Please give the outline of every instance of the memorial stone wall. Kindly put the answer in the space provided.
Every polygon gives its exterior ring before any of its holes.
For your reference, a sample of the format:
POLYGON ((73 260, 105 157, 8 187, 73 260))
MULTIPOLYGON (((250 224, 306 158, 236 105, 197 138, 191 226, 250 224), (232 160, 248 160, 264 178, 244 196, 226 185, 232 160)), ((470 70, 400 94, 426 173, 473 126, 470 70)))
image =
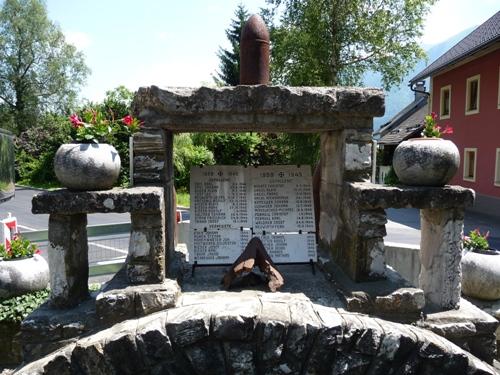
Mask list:
POLYGON ((190 261, 199 264, 230 264, 238 257, 252 237, 257 236, 262 240, 271 258, 278 263, 290 263, 316 261, 317 256, 316 251, 314 213, 311 170, 310 166, 276 166, 257 167, 223 166, 194 167, 191 171, 191 203, 190 246, 190 261))

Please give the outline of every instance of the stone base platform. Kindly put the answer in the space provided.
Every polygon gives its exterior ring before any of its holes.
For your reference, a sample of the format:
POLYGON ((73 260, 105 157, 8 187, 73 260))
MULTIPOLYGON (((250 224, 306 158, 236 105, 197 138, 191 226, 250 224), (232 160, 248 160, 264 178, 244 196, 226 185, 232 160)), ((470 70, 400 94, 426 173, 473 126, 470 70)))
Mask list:
POLYGON ((318 374, 334 373, 339 375, 373 373, 466 374, 496 374, 495 369, 436 334, 418 327, 389 322, 364 315, 313 303, 303 293, 267 293, 258 291, 220 292, 183 293, 177 307, 161 311, 142 318, 127 320, 67 344, 54 352, 17 370, 13 374, 66 374, 75 373, 112 374, 168 373, 183 374, 297 374, 301 373, 318 374))
POLYGON ((360 283, 354 282, 333 262, 326 260, 320 264, 337 288, 340 296, 344 302, 348 311, 364 313, 377 316, 387 320, 415 325, 430 330, 443 337, 488 363, 492 364, 496 356, 496 337, 495 332, 499 324, 496 319, 462 298, 459 309, 439 312, 428 311, 425 306, 425 301, 422 290, 411 286, 394 271, 388 270, 388 278, 384 280, 360 283))
POLYGON ((158 311, 167 309, 175 306, 180 295, 180 288, 176 281, 168 279, 159 284, 146 284, 138 286, 130 286, 127 281, 125 271, 123 270, 116 274, 114 278, 104 285, 101 291, 92 293, 89 299, 70 309, 57 309, 47 302, 31 314, 22 322, 20 337, 23 348, 24 361, 30 361, 40 357, 66 344, 76 341, 81 337, 127 319, 138 318, 158 311))
POLYGON ((348 311, 372 314, 390 320, 405 323, 412 323, 421 318, 425 304, 425 300, 423 291, 411 285, 396 272, 388 268, 386 272, 387 277, 376 281, 358 282, 353 281, 337 264, 326 257, 320 257, 318 265, 337 288, 338 293, 340 297, 345 304, 348 311))
POLYGON ((499 324, 497 320, 468 301, 462 298, 459 309, 427 314, 424 320, 419 321, 415 324, 420 327, 428 329, 446 338, 460 347, 472 353, 481 359, 489 363, 493 362, 497 355, 496 335, 495 333, 499 324))

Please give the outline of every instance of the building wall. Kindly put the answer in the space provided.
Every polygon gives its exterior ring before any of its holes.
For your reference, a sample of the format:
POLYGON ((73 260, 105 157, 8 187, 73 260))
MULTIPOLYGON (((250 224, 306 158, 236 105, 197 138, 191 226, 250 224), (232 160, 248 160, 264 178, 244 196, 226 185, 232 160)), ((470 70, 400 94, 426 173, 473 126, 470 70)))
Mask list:
POLYGON ((440 114, 440 88, 451 84, 451 105, 450 118, 443 120, 439 118, 438 123, 443 126, 447 124, 453 127, 454 133, 444 137, 452 140, 457 146, 460 152, 461 160, 460 168, 451 183, 474 189, 478 195, 500 198, 500 186, 494 185, 495 172, 496 149, 500 147, 499 73, 500 68, 500 48, 458 67, 433 77, 432 99, 432 111, 440 114), (466 83, 468 78, 480 74, 479 101, 479 113, 466 115, 466 83), (463 179, 464 170, 464 148, 477 148, 476 175, 474 183, 463 179))

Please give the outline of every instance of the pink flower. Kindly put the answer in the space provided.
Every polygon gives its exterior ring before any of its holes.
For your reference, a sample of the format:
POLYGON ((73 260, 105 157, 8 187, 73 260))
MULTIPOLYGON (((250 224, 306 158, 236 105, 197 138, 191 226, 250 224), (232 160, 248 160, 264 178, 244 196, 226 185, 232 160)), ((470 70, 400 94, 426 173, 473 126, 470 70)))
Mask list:
POLYGON ((76 113, 74 114, 73 114, 69 117, 70 121, 72 124, 74 128, 78 128, 84 125, 83 124, 83 123, 76 113))
POLYGON ((435 112, 431 112, 431 116, 434 121, 437 120, 437 114, 435 112))
POLYGON ((130 115, 126 115, 126 116, 122 118, 122 122, 128 126, 132 125, 133 121, 134 123, 134 118, 130 115))
POLYGON ((37 250, 33 253, 38 255, 42 254, 42 251, 40 249, 35 249, 37 250))
POLYGON ((446 126, 441 133, 442 134, 453 134, 453 128, 450 126, 446 126))

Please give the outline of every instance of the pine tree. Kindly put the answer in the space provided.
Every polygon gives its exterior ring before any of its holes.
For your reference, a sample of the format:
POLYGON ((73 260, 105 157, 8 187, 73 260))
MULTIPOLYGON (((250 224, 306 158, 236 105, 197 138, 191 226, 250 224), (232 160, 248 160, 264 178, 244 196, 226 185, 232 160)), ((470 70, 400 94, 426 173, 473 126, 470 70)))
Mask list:
POLYGON ((226 31, 226 35, 231 44, 230 50, 227 50, 220 47, 216 55, 220 58, 219 70, 213 78, 216 84, 220 85, 235 86, 239 84, 240 65, 239 60, 240 35, 243 26, 249 16, 249 15, 245 7, 241 4, 239 4, 235 12, 235 18, 232 19, 230 27, 226 31))

